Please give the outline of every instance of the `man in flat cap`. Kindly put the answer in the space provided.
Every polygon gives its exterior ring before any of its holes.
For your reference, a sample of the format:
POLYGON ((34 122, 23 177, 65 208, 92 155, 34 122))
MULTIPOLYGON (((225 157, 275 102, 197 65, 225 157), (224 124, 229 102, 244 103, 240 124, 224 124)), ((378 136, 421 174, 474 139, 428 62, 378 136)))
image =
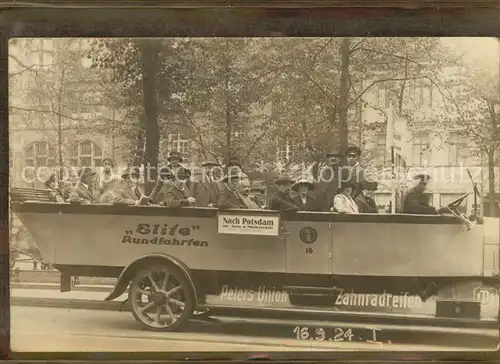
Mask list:
POLYGON ((283 176, 278 177, 274 182, 277 187, 277 191, 271 195, 269 203, 269 210, 290 211, 299 211, 300 209, 294 202, 290 195, 291 188, 295 182, 287 176, 281 175, 283 176))
POLYGON ((203 172, 200 180, 192 183, 191 188, 191 195, 195 198, 197 202, 197 206, 204 207, 214 207, 217 203, 218 198, 219 194, 219 188, 216 181, 217 175, 216 171, 221 169, 220 163, 213 161, 208 161, 203 163, 202 162, 203 172))
POLYGON ((410 214, 429 214, 433 215, 442 213, 448 210, 444 208, 437 209, 429 205, 429 203, 425 193, 430 176, 426 174, 419 174, 414 177, 414 181, 418 181, 417 185, 411 189, 406 195, 404 199, 403 208, 403 213, 410 214))
POLYGON ((78 172, 79 180, 75 186, 71 188, 68 200, 69 203, 76 204, 90 204, 94 201, 94 197, 92 189, 94 177, 97 173, 89 167, 84 167, 78 172))
POLYGON ((346 164, 348 169, 351 180, 354 184, 354 188, 353 193, 356 197, 360 192, 362 188, 361 183, 365 180, 364 171, 360 165, 361 149, 356 146, 351 146, 347 148, 345 155, 346 164))

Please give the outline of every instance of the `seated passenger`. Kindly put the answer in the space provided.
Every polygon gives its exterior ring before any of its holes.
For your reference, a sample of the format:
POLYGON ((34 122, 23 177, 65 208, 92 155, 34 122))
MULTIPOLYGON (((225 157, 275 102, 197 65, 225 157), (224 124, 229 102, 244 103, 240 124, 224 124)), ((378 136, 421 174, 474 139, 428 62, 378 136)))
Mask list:
POLYGON ((204 162, 202 165, 203 169, 203 173, 201 181, 197 181, 192 183, 191 188, 191 195, 195 198, 197 202, 197 206, 204 207, 212 207, 216 205, 218 199, 219 189, 215 181, 215 169, 218 168, 220 169, 220 164, 216 162, 204 162))
POLYGON ((309 193, 314 190, 314 185, 305 179, 301 179, 292 186, 292 190, 299 194, 293 198, 294 204, 298 206, 301 211, 321 211, 322 208, 316 199, 310 196, 309 193))
POLYGON ((277 187, 277 191, 270 197, 269 209, 273 210, 286 211, 299 211, 300 209, 294 202, 290 195, 291 188, 294 182, 294 181, 286 176, 282 176, 277 178, 274 182, 277 187))
POLYGON ((250 194, 251 189, 250 186, 251 184, 248 178, 245 178, 241 180, 238 186, 238 191, 243 202, 248 209, 259 209, 259 207, 257 203, 253 200, 250 194))
POLYGON ((355 214, 359 213, 358 207, 352 196, 353 189, 357 185, 352 181, 345 181, 341 183, 340 190, 338 194, 334 196, 333 201, 333 205, 332 209, 336 212, 346 214, 355 214))
POLYGON ((160 205, 171 208, 192 206, 196 206, 196 199, 189 194, 187 183, 191 175, 190 171, 183 167, 176 170, 176 173, 172 173, 164 184, 157 198, 162 198, 159 202, 160 205))
POLYGON ((266 194, 266 190, 263 186, 257 185, 252 185, 250 189, 250 195, 249 197, 262 209, 266 209, 267 207, 265 195, 266 194))
POLYGON ((137 168, 128 168, 123 171, 122 176, 122 180, 114 186, 113 191, 109 191, 112 195, 111 203, 117 205, 145 205, 149 204, 149 197, 143 195, 139 188, 138 183, 140 176, 140 170, 137 168))
POLYGON ((354 198, 357 205, 360 213, 378 213, 378 208, 376 204, 374 199, 369 195, 373 193, 372 192, 377 190, 378 186, 377 182, 372 182, 364 180, 360 185, 361 190, 354 198))
POLYGON ((84 167, 78 173, 79 177, 79 181, 75 186, 71 188, 68 200, 69 203, 76 204, 91 204, 94 200, 93 192, 91 190, 93 182, 94 177, 97 173, 88 167, 84 167))
POLYGON ((97 200, 101 201, 101 195, 102 195, 112 188, 112 186, 116 180, 120 181, 115 175, 113 171, 114 164, 111 158, 105 157, 102 162, 102 171, 98 174, 95 182, 95 186, 94 190, 96 199, 97 200))
POLYGON ((430 214, 435 215, 447 211, 446 206, 445 208, 437 209, 429 205, 427 198, 424 193, 426 189, 428 181, 431 178, 425 174, 420 174, 416 176, 415 175, 414 180, 418 181, 417 185, 410 190, 406 195, 404 199, 403 208, 403 213, 410 214, 430 214))
POLYGON ((159 204, 164 200, 159 195, 162 190, 164 185, 169 179, 173 178, 173 173, 171 169, 167 166, 166 166, 159 168, 158 175, 155 185, 152 190, 149 196, 150 201, 155 204, 159 204))
POLYGON ((243 197, 240 192, 239 187, 241 180, 247 178, 240 171, 236 169, 230 168, 229 173, 224 177, 218 202, 217 203, 217 207, 221 209, 246 209, 248 208, 244 201, 243 197))
POLYGON ((52 174, 49 178, 44 184, 45 187, 51 191, 54 197, 58 203, 65 203, 65 199, 63 197, 63 193, 61 193, 60 189, 56 187, 56 181, 55 174, 52 174))

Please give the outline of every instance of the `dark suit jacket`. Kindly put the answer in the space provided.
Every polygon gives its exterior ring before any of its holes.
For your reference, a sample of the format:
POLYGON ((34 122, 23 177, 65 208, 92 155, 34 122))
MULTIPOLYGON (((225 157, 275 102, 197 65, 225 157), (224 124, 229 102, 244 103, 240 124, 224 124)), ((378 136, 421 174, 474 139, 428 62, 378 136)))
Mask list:
POLYGON ((327 168, 321 175, 321 172, 318 176, 318 182, 314 184, 316 188, 312 192, 312 196, 317 200, 321 207, 321 211, 329 211, 333 205, 333 199, 335 195, 339 193, 341 182, 349 179, 349 169, 346 167, 340 167, 337 169, 332 171, 331 169, 327 168), (319 178, 323 178, 323 180, 319 179, 319 178))
POLYGON ((280 191, 276 191, 270 198, 269 207, 270 210, 289 211, 299 211, 300 209, 294 202, 292 198, 289 195, 281 193, 280 191))
POLYGON ((76 204, 91 204, 93 201, 93 195, 91 191, 81 183, 77 183, 77 185, 71 188, 68 200, 69 203, 76 204))
POLYGON ((189 206, 189 202, 187 200, 188 197, 190 197, 188 192, 178 187, 171 181, 168 181, 163 184, 163 186, 157 196, 157 199, 161 205, 174 208, 175 207, 189 206))
POLYGON ((217 203, 217 207, 224 209, 246 209, 248 208, 244 202, 240 197, 238 193, 232 190, 226 185, 224 184, 217 203))
POLYGON ((126 181, 121 181, 121 183, 117 185, 113 192, 113 198, 111 203, 115 204, 124 205, 135 205, 136 201, 140 199, 141 193, 138 188, 135 187, 126 181))
POLYGON ((356 204, 358 205, 358 209, 360 213, 378 213, 378 208, 373 198, 367 196, 362 193, 360 193, 355 199, 356 204))
POLYGON ((299 194, 292 199, 294 204, 301 210, 299 211, 321 211, 322 207, 316 199, 308 195, 306 197, 306 204, 304 205, 300 196, 299 194))
POLYGON ((417 188, 412 188, 406 195, 404 199, 403 209, 403 213, 414 214, 437 214, 436 209, 428 204, 427 198, 424 193, 423 193, 417 188))
POLYGON ((219 191, 217 186, 215 183, 207 182, 195 182, 191 184, 190 189, 191 194, 196 200, 197 206, 206 207, 210 204, 216 204, 218 200, 219 191))

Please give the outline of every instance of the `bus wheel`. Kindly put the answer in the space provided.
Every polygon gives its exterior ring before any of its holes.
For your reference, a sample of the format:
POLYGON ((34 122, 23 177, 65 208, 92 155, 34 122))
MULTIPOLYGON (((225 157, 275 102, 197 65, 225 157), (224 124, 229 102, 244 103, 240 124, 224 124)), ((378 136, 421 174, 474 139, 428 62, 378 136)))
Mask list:
POLYGON ((170 265, 156 265, 140 269, 135 275, 131 282, 129 290, 129 301, 131 305, 133 315, 138 322, 143 326, 151 330, 158 331, 176 331, 191 317, 194 310, 195 302, 194 293, 186 276, 176 268, 170 265))

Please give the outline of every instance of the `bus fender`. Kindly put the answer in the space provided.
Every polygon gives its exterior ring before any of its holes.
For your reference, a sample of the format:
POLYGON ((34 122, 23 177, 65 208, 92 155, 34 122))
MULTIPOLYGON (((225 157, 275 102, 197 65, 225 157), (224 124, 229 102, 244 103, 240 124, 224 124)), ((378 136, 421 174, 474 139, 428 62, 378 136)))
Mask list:
POLYGON ((110 301, 122 295, 126 290, 136 271, 142 267, 156 263, 160 263, 173 265, 183 273, 187 279, 193 291, 195 299, 197 299, 197 294, 195 286, 188 267, 180 260, 168 254, 156 253, 145 255, 135 260, 123 269, 113 290, 105 299, 106 301, 110 301))

